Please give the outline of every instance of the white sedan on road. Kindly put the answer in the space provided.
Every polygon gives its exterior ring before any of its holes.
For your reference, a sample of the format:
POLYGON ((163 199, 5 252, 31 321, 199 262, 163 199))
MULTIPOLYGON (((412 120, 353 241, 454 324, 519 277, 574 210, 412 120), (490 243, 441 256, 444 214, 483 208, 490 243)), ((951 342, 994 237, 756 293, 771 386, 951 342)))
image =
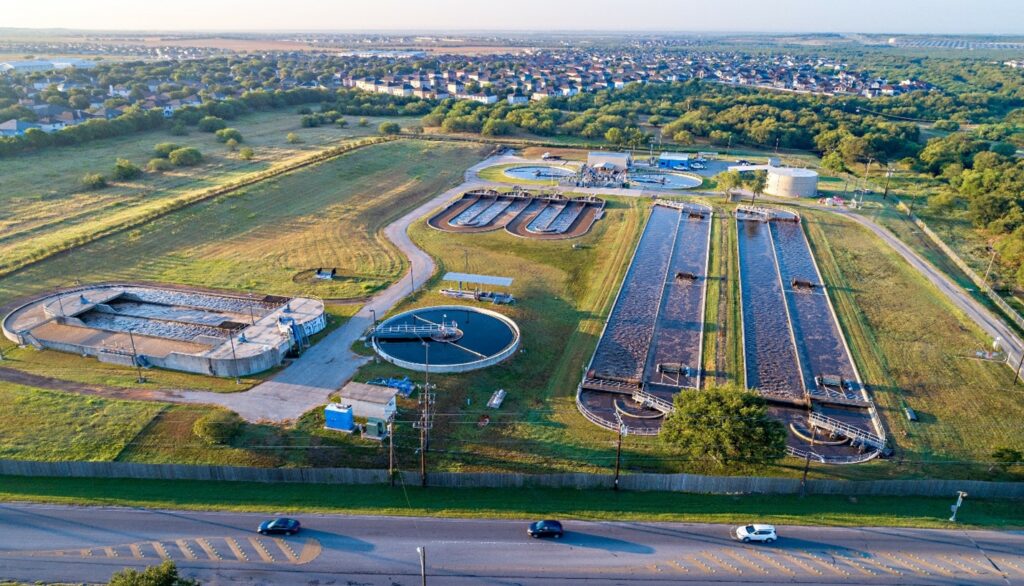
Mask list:
POLYGON ((757 541, 767 543, 773 543, 778 537, 774 526, 770 525, 756 524, 737 527, 734 532, 735 539, 745 542, 757 541))

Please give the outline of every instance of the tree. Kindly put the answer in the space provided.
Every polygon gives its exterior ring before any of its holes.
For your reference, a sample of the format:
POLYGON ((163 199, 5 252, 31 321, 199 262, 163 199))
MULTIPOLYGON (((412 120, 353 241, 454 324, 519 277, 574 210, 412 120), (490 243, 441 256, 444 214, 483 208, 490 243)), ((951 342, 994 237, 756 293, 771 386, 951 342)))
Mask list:
POLYGON ((748 189, 752 192, 751 205, 755 203, 756 198, 762 195, 767 185, 767 171, 763 170, 759 170, 754 172, 753 176, 747 184, 748 189))
POLYGON ((235 151, 239 148, 239 143, 236 139, 232 138, 226 142, 226 144, 227 148, 231 151, 235 151))
POLYGON ((396 135, 400 133, 401 129, 400 125, 395 122, 386 121, 381 123, 378 127, 378 133, 382 135, 396 135))
POLYGON ((199 120, 198 125, 199 130, 212 133, 222 129, 226 128, 227 124, 224 120, 216 116, 206 116, 199 120))
POLYGON ((171 162, 172 163, 177 166, 193 166, 199 164, 202 160, 202 154, 198 149, 191 147, 186 147, 184 148, 180 148, 171 152, 168 157, 171 162))
POLYGON ((142 175, 142 169, 129 160, 122 158, 118 158, 116 161, 114 171, 114 177, 119 180, 129 180, 134 179, 142 175))
POLYGON ((1003 473, 1006 473, 1012 465, 1024 463, 1024 453, 1018 450, 1007 447, 1001 447, 994 450, 991 454, 993 460, 1003 473))
POLYGON ((100 189, 107 186, 107 180, 102 174, 94 173, 86 173, 81 179, 81 184, 88 189, 100 189))
POLYGON ((845 171, 846 167, 842 157, 837 150, 830 152, 822 158, 821 165, 824 168, 832 171, 838 173, 845 171))
POLYGON ((723 197, 728 201, 730 198, 732 190, 741 187, 743 183, 742 178, 738 171, 726 171, 717 174, 714 178, 717 184, 719 190, 723 193, 723 197))
POLYGON ((254 159, 254 150, 250 147, 243 147, 239 152, 239 158, 246 161, 254 159))
POLYGON ((710 459, 722 467, 735 462, 759 465, 767 464, 782 458, 786 452, 786 432, 782 423, 769 416, 764 399, 758 395, 734 385, 708 388, 702 391, 679 393, 675 398, 673 411, 666 416, 660 432, 661 441, 693 460, 710 459))
POLYGON ((215 132, 215 135, 220 142, 227 142, 230 140, 234 140, 238 143, 244 142, 241 132, 234 128, 223 128, 215 132))
POLYGON ((616 127, 614 127, 607 130, 604 136, 605 140, 609 143, 616 145, 620 145, 624 142, 625 138, 622 130, 616 127))
POLYGON ((672 140, 677 143, 681 145, 688 145, 693 144, 694 140, 693 135, 689 132, 685 130, 681 130, 676 132, 672 136, 672 140))
POLYGON ((159 565, 148 567, 141 572, 132 568, 128 568, 114 574, 107 586, 200 586, 198 581, 181 577, 173 561, 166 560, 159 565))

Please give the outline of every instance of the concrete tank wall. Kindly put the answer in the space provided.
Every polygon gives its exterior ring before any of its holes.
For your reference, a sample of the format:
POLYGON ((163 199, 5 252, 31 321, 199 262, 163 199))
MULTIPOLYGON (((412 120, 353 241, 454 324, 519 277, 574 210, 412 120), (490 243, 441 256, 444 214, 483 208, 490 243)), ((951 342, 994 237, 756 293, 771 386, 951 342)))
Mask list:
POLYGON ((765 194, 784 197, 817 197, 818 176, 814 171, 802 170, 798 174, 786 168, 784 173, 779 170, 768 170, 765 194))

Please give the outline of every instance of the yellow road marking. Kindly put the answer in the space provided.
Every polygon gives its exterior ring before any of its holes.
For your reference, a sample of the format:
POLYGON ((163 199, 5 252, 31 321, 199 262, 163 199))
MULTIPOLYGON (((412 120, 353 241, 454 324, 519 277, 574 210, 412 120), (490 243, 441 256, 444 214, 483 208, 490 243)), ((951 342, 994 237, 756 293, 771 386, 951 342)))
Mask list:
POLYGON ((112 548, 114 547, 106 547, 102 548, 105 554, 108 558, 118 557, 116 551, 112 548))
POLYGON ((785 573, 796 576, 796 572, 790 568, 776 561, 766 554, 756 551, 751 548, 745 552, 754 556, 766 563, 785 573))
POLYGON ((1018 573, 1024 574, 1024 567, 1018 565, 1019 561, 1016 563, 1007 558, 999 557, 992 558, 997 561, 998 564, 1001 568, 1008 567, 1012 569, 1018 573))
POLYGON ((201 538, 197 538, 195 541, 200 547, 207 555, 210 560, 217 560, 222 561, 223 559, 219 553, 215 549, 206 539, 201 538))
POLYGON ((691 554, 683 558, 687 559, 695 564, 695 565, 700 566, 704 573, 716 573, 715 569, 698 558, 696 555, 691 554))
POLYGON ((918 564, 924 567, 929 568, 933 571, 948 577, 953 577, 955 574, 947 568, 938 564, 926 560, 914 554, 907 552, 901 552, 901 554, 914 560, 918 564))
POLYGON ((162 543, 154 540, 151 544, 154 549, 159 556, 164 559, 169 559, 170 555, 162 543))
POLYGON ((322 545, 317 539, 309 538, 306 541, 300 553, 298 561, 296 563, 301 564, 305 564, 310 562, 317 558, 322 553, 322 545))
POLYGON ((234 539, 229 537, 224 539, 228 547, 235 556, 238 561, 249 561, 247 556, 238 543, 234 539))
POLYGON ((851 556, 842 553, 842 552, 835 551, 833 552, 828 552, 835 558, 866 575, 877 576, 878 574, 872 569, 864 566, 851 556))
POLYGON ((669 560, 667 564, 684 573, 688 573, 689 569, 684 565, 674 560, 669 560))
POLYGON ((272 539, 277 546, 288 559, 291 563, 298 563, 299 557, 292 548, 288 542, 281 538, 275 538, 272 539))
POLYGON ((822 575, 821 571, 815 567, 808 564, 803 560, 794 554, 787 551, 779 551, 780 555, 784 557, 807 572, 813 574, 822 575))
POLYGON ((742 570, 717 556, 712 552, 704 550, 700 552, 704 557, 713 561, 718 565, 732 573, 739 575, 742 575, 742 570))
POLYGON ((918 565, 912 561, 909 561, 903 558, 888 553, 880 552, 879 555, 888 559, 897 565, 901 565, 911 570, 916 574, 933 575, 928 570, 918 565))
POLYGON ((194 552, 189 545, 187 541, 188 540, 180 539, 175 541, 175 542, 179 549, 186 558, 190 560, 194 560, 198 559, 194 552))
POLYGON ((883 571, 891 574, 900 576, 904 575, 904 572, 886 565, 869 555, 870 556, 864 556, 857 558, 859 562, 871 565, 883 571))
POLYGON ((92 557, 93 553, 91 549, 82 549, 81 552, 81 556, 84 557, 92 557))
POLYGON ((734 559, 738 562, 754 570, 765 574, 769 573, 767 569, 753 561, 748 559, 737 553, 729 549, 723 549, 722 552, 723 553, 734 559))
POLYGON ((260 539, 252 537, 247 538, 264 562, 272 563, 275 560, 260 539))
POLYGON ((989 566, 988 570, 973 568, 948 555, 940 555, 939 557, 943 558, 946 562, 969 574, 980 576, 994 573, 994 568, 989 566))
POLYGON ((810 551, 802 550, 798 552, 794 552, 795 556, 797 554, 801 555, 814 562, 839 575, 844 575, 849 577, 850 573, 835 564, 823 559, 817 554, 810 551))
POLYGON ((130 544, 129 547, 133 557, 137 559, 142 559, 145 557, 140 548, 138 544, 130 544))

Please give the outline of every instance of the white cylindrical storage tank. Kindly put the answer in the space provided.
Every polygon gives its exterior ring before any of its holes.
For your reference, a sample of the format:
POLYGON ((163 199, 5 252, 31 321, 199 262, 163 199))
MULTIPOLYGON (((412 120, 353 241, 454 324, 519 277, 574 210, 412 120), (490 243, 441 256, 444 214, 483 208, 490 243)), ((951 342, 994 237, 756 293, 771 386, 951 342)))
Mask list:
POLYGON ((781 167, 772 167, 767 170, 767 182, 765 193, 769 195, 787 197, 817 197, 818 173, 810 169, 781 167))

